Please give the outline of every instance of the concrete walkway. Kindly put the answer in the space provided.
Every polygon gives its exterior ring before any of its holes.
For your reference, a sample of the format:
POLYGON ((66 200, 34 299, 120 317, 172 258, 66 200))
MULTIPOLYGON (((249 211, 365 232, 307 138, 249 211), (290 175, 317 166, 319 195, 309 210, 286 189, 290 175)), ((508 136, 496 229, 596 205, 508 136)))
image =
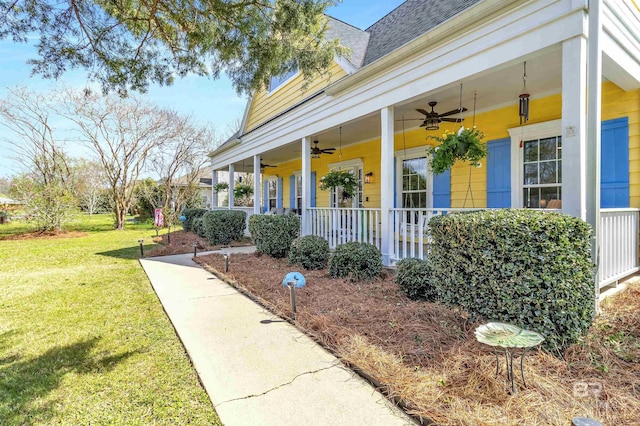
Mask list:
POLYGON ((222 422, 227 426, 250 425, 411 425, 416 424, 399 409, 389 402, 370 385, 341 364, 338 360, 294 327, 276 317, 194 263, 191 254, 142 259, 140 261, 187 351, 222 422))

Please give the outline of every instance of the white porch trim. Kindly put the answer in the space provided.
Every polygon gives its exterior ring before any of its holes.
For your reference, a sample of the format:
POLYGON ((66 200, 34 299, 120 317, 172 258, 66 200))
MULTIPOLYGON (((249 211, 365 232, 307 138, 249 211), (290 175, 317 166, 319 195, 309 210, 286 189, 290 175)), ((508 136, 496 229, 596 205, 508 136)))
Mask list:
POLYGON ((302 186, 301 227, 302 235, 307 235, 311 233, 311 224, 309 216, 310 212, 309 211, 311 205, 310 201, 311 195, 311 136, 306 136, 301 139, 302 150, 301 154, 302 158, 302 186))
POLYGON ((235 168, 234 164, 229 164, 228 169, 229 174, 228 195, 228 208, 232 208, 235 206, 234 201, 234 195, 235 179, 234 174, 235 168))
POLYGON ((254 214, 260 214, 261 212, 262 190, 261 173, 260 169, 261 157, 259 154, 253 157, 254 188, 254 195, 253 193, 254 203, 253 210, 254 214))
POLYGON ((390 265, 394 256, 392 252, 393 248, 391 238, 392 229, 391 218, 391 211, 394 206, 394 193, 393 189, 394 177, 394 109, 391 105, 381 109, 381 141, 380 145, 381 153, 381 161, 380 165, 381 173, 381 201, 380 205, 381 215, 381 249, 383 265, 390 265))

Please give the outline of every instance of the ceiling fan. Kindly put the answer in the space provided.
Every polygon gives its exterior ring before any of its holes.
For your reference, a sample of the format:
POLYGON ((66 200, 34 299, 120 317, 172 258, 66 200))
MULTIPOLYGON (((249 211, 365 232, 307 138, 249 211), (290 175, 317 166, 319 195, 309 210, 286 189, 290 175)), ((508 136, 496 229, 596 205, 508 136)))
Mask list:
POLYGON ((448 118, 449 116, 467 111, 467 109, 463 107, 459 108, 440 114, 434 111, 434 107, 438 104, 434 101, 430 101, 428 105, 431 107, 431 111, 427 111, 423 109, 415 109, 426 117, 424 119, 404 119, 407 120, 424 120, 420 127, 424 127, 428 130, 438 130, 440 122, 447 122, 460 123, 465 119, 459 118, 448 118))
POLYGON ((311 149, 311 154, 312 158, 319 158, 321 154, 333 154, 333 151, 335 151, 335 148, 330 148, 320 149, 318 146, 319 140, 315 140, 313 141, 314 145, 311 149))
POLYGON ((262 160, 260 160, 260 169, 261 171, 265 169, 263 168, 271 168, 278 167, 274 165, 264 164, 262 160))

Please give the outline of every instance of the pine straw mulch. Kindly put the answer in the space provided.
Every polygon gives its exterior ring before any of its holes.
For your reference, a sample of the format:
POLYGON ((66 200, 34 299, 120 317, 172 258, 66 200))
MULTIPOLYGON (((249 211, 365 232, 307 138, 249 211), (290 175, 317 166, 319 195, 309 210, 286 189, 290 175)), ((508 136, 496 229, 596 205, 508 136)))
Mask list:
POLYGON ((210 245, 207 239, 199 236, 191 232, 186 232, 182 230, 171 232, 170 236, 171 244, 168 243, 167 233, 152 237, 153 242, 160 245, 144 253, 146 257, 150 257, 171 255, 193 253, 193 243, 198 242, 197 251, 209 251, 218 250, 224 247, 232 247, 249 246, 253 244, 249 238, 244 238, 239 241, 234 241, 229 245, 210 245))
MULTIPOLYGON (((508 394, 503 365, 500 377, 495 378, 495 357, 490 349, 476 341, 473 332, 477 325, 468 321, 464 312, 452 310, 435 303, 410 301, 399 289, 390 275, 370 283, 356 283, 328 278, 324 271, 303 271, 309 285, 296 291, 298 313, 295 324, 333 352, 345 362, 372 381, 416 418, 442 425, 568 425, 573 417, 582 416, 595 418, 607 425, 640 425, 640 285, 636 284, 604 305, 604 311, 584 341, 569 348, 561 359, 541 350, 528 354, 525 361, 525 376, 529 388, 524 388, 517 372, 518 393, 508 394), (596 397, 598 384, 603 387, 596 397)), ((229 274, 224 275, 224 258, 217 254, 198 257, 197 261, 277 314, 288 319, 292 317, 288 290, 281 285, 284 274, 298 268, 267 256, 231 254, 229 274)))
POLYGON ((9 235, 5 236, 0 236, 0 240, 6 241, 17 240, 31 240, 50 239, 71 238, 75 238, 84 237, 90 234, 85 232, 73 231, 34 231, 25 233, 9 235))

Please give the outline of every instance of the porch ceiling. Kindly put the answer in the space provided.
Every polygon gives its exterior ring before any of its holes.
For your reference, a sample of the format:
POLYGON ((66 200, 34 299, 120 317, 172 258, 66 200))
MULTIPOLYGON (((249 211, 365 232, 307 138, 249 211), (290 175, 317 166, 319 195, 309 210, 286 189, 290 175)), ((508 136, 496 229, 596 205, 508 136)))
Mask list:
MULTIPOLYGON (((463 90, 462 105, 469 110, 463 116, 466 125, 471 125, 474 105, 474 94, 476 94, 476 113, 516 104, 522 89, 523 62, 527 60, 527 89, 533 98, 546 96, 561 91, 562 68, 561 46, 554 46, 529 57, 521 58, 516 62, 494 69, 489 72, 473 76, 463 81, 463 90)), ((442 113, 459 107, 460 85, 456 83, 423 96, 408 100, 403 104, 395 106, 396 133, 402 130, 402 120, 416 119, 411 121, 404 121, 406 131, 418 127, 421 123, 424 116, 415 110, 419 108, 429 110, 428 102, 437 101, 435 111, 442 113)), ((380 113, 373 113, 353 121, 342 124, 342 147, 355 144, 380 137, 380 113)), ((301 143, 296 141, 261 154, 264 163, 274 165, 300 158, 301 152, 301 143)), ((311 136, 312 141, 318 139, 320 148, 339 147, 340 141, 340 127, 336 127, 311 136)), ((243 162, 235 163, 236 171, 252 171, 253 163, 249 157, 243 162)))

